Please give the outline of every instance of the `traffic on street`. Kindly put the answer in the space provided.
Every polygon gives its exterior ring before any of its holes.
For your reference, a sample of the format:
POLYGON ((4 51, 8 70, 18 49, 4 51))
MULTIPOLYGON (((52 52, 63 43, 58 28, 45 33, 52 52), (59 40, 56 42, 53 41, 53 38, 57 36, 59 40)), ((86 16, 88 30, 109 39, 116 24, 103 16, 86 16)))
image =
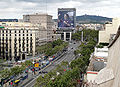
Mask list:
POLYGON ((7 87, 15 87, 13 86, 20 87, 33 87, 35 83, 34 82, 36 81, 37 77, 41 76, 39 75, 45 76, 43 75, 49 72, 53 69, 59 64, 63 61, 68 61, 69 63, 73 60, 75 59, 74 51, 80 44, 81 43, 77 43, 73 42, 74 43, 69 43, 69 46, 60 53, 58 53, 54 55, 49 57, 44 55, 45 54, 42 54, 36 57, 24 60, 13 63, 13 66, 21 66, 21 62, 22 63, 26 61, 32 61, 32 62, 34 66, 30 66, 26 67, 26 69, 18 76, 13 76, 8 79, 2 79, 1 84, 7 85, 7 87))

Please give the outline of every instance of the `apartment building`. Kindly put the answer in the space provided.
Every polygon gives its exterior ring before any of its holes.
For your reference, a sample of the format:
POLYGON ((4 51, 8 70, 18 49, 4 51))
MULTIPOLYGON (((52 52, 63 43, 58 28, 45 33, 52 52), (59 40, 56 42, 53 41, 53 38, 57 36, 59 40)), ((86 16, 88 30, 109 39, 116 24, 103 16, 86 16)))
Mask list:
POLYGON ((52 16, 47 14, 41 14, 37 13, 35 14, 23 15, 23 20, 24 22, 28 22, 34 24, 38 24, 43 27, 45 28, 42 30, 42 35, 40 36, 43 36, 44 41, 46 39, 47 42, 54 40, 52 39, 53 37, 54 32, 53 29, 54 24, 52 18, 52 16))
POLYGON ((17 22, 0 22, 0 57, 7 60, 11 60, 9 61, 13 60, 17 61, 18 60, 23 60, 27 57, 25 56, 28 55, 35 56, 35 50, 36 45, 39 45, 39 41, 38 41, 41 37, 39 35, 40 30, 42 27, 29 23, 17 22))
POLYGON ((105 29, 103 29, 100 31, 99 32, 99 43, 110 43, 111 42, 111 38, 115 39, 114 38, 114 37, 117 32, 118 28, 120 24, 120 18, 113 18, 112 22, 107 22, 109 23, 105 24, 105 29))
POLYGON ((88 29, 95 30, 99 30, 103 29, 103 24, 90 24, 92 23, 88 24, 81 24, 77 23, 76 26, 77 24, 77 31, 81 31, 83 29, 88 29))

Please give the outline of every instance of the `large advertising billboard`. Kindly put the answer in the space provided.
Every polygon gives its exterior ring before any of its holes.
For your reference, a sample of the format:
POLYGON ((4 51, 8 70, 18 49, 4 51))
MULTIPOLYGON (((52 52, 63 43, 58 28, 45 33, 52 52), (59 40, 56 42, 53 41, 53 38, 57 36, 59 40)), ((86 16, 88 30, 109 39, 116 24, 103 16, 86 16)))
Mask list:
POLYGON ((74 28, 75 26, 75 21, 76 11, 72 10, 58 10, 58 27, 61 28, 74 28))

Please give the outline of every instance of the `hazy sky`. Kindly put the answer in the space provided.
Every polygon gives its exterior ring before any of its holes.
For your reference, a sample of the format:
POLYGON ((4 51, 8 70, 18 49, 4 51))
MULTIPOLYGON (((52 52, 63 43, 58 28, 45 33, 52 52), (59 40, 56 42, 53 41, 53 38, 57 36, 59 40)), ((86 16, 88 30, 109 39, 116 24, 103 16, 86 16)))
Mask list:
POLYGON ((37 13, 47 13, 54 16, 53 17, 53 18, 57 18, 57 8, 74 8, 72 7, 76 8, 77 12, 77 15, 82 15, 86 14, 93 15, 97 15, 109 17, 120 17, 120 0, 0 0, 0 18, 22 18, 23 13, 24 14, 37 13))

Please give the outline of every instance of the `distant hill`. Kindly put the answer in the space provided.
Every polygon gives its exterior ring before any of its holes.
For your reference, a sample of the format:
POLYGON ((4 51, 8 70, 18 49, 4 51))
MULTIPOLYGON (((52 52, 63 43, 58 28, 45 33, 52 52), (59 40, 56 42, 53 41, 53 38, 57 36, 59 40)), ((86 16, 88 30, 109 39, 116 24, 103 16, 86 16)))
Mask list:
POLYGON ((18 19, 0 19, 0 22, 18 22, 18 19))
MULTIPOLYGON (((93 15, 84 15, 80 16, 76 16, 76 19, 77 23, 105 23, 107 21, 112 21, 112 18, 105 17, 93 15)), ((57 19, 54 19, 55 22, 57 22, 57 19)))
POLYGON ((80 23, 105 23, 107 21, 112 21, 112 18, 105 17, 93 15, 81 15, 83 16, 78 16, 76 17, 76 21, 80 23))

